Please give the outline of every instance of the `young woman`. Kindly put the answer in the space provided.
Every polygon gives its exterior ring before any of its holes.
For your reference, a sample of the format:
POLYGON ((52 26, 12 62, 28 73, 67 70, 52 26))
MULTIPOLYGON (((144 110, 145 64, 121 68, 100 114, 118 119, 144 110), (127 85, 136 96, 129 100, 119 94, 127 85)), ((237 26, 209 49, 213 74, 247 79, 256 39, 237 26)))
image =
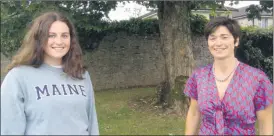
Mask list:
POLYGON ((32 24, 24 39, 22 46, 17 54, 13 58, 12 62, 8 67, 8 72, 1 86, 1 135, 89 135, 99 135, 93 88, 89 74, 83 65, 82 52, 77 39, 76 31, 72 23, 63 15, 57 12, 47 12, 36 18, 32 24))
POLYGON ((219 17, 210 21, 205 28, 205 34, 208 44, 208 48, 214 59, 213 64, 197 69, 188 80, 185 87, 184 93, 191 98, 191 102, 188 113, 186 123, 186 135, 191 135, 196 134, 196 131, 199 127, 199 135, 255 135, 255 123, 258 119, 259 133, 265 135, 273 135, 272 124, 272 102, 273 86, 272 84, 264 72, 260 70, 238 61, 235 57, 234 50, 239 45, 240 27, 236 21, 225 17, 219 17))

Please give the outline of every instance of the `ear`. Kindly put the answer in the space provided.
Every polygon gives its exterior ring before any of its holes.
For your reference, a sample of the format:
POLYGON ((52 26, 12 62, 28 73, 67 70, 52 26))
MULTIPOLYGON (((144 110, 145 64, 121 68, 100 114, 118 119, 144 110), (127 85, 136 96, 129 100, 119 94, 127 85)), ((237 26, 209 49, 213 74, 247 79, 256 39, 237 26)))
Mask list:
POLYGON ((239 36, 236 40, 235 45, 235 47, 238 47, 239 43, 239 36))

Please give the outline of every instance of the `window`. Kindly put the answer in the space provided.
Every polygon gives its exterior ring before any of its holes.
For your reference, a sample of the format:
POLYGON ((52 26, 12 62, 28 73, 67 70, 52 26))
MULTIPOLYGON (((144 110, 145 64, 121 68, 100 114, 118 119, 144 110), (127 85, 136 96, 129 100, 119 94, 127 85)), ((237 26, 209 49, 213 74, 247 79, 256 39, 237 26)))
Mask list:
POLYGON ((267 28, 268 26, 268 18, 263 18, 262 21, 261 27, 263 28, 267 28))
POLYGON ((261 27, 264 28, 265 28, 265 18, 264 18, 260 21, 262 21, 261 27))
POLYGON ((264 19, 258 20, 260 19, 257 19, 258 27, 262 27, 262 20, 264 19))

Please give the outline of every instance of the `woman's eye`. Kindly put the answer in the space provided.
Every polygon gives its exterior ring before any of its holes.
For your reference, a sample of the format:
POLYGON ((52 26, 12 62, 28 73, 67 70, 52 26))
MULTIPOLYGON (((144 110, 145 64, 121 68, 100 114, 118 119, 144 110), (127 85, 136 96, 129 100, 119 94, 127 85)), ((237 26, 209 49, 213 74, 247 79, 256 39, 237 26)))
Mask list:
POLYGON ((49 38, 54 38, 56 36, 54 35, 49 35, 49 38))
POLYGON ((214 38, 210 38, 210 40, 215 40, 217 38, 212 37, 214 38))
POLYGON ((61 37, 65 38, 68 38, 68 35, 64 35, 61 37))

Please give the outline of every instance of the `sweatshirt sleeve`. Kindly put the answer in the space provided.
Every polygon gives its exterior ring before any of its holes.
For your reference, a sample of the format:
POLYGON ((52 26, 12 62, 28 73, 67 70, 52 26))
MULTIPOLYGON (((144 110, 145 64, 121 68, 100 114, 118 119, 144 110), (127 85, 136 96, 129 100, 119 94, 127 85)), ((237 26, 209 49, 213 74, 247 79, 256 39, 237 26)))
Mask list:
POLYGON ((2 83, 1 84, 1 135, 24 135, 26 124, 26 118, 24 110, 24 97, 22 87, 19 81, 18 73, 19 72, 13 69, 6 75, 6 76, 2 83))
POLYGON ((94 92, 92 84, 89 73, 87 71, 87 81, 89 85, 88 85, 89 87, 88 92, 89 96, 88 94, 89 99, 88 97, 89 103, 88 101, 88 106, 87 111, 88 109, 89 123, 89 135, 99 135, 99 132, 98 123, 96 110, 95 103, 95 99, 94 92))

